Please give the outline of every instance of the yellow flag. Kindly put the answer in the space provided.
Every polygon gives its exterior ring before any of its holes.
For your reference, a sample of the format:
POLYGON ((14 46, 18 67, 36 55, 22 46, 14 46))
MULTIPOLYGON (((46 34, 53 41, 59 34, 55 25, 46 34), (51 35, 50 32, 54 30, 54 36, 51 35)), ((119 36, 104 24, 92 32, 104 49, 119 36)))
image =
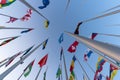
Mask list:
POLYGON ((111 76, 110 80, 114 80, 113 79, 117 73, 118 70, 113 70, 112 74, 111 72, 111 76))

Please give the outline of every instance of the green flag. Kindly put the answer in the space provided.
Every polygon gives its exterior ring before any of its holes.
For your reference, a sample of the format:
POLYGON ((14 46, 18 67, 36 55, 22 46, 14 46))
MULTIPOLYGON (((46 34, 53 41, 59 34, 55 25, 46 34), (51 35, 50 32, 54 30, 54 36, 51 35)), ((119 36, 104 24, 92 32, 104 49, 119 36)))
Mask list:
POLYGON ((33 63, 34 65, 34 59, 24 70, 24 76, 27 77, 30 73, 32 69, 33 63))
POLYGON ((61 67, 59 67, 56 74, 56 78, 59 78, 62 72, 60 68, 61 67))

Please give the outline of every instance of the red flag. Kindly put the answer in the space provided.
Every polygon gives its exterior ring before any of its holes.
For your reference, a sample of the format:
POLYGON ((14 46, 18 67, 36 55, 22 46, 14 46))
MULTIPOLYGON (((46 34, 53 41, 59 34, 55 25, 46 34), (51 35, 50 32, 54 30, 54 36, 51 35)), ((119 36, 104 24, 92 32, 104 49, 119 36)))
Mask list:
POLYGON ((76 48, 79 43, 78 41, 74 41, 72 45, 68 48, 68 51, 71 52, 71 53, 76 51, 76 48))
POLYGON ((98 33, 92 33, 91 38, 92 40, 96 37, 98 33))
POLYGON ((38 63, 40 67, 44 66, 46 64, 48 56, 48 54, 44 56, 38 63))
POLYGON ((16 21, 17 19, 18 21, 18 18, 10 17, 10 20, 7 22, 5 23, 10 23, 11 22, 12 23, 16 21))
POLYGON ((22 21, 26 21, 30 19, 31 18, 32 10, 30 9, 26 12, 28 13, 24 15, 21 19, 22 21))

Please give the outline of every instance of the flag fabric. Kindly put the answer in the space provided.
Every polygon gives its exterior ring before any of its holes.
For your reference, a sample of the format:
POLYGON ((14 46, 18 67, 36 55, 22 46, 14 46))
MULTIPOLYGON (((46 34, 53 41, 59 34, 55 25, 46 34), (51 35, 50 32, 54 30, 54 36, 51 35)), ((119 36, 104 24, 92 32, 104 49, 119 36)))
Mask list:
POLYGON ((7 22, 5 23, 12 23, 16 21, 17 19, 18 21, 18 18, 12 17, 9 18, 11 19, 7 22))
POLYGON ((44 50, 45 49, 48 42, 48 39, 43 42, 43 46, 42 50, 44 50))
POLYGON ((113 80, 116 74, 117 74, 118 68, 111 64, 110 65, 110 71, 108 79, 113 80))
POLYGON ((40 67, 44 66, 46 63, 48 58, 48 54, 46 54, 38 63, 40 67))
POLYGON ((25 21, 29 20, 31 18, 32 10, 33 9, 29 9, 28 11, 27 9, 27 13, 19 20, 25 21))
POLYGON ((29 32, 33 30, 33 28, 28 29, 23 31, 21 31, 21 34, 29 32))
POLYGON ((75 80, 75 75, 73 70, 70 75, 69 80, 75 80))
POLYGON ((84 59, 86 62, 89 57, 90 59, 90 57, 93 52, 92 50, 91 52, 90 48, 87 53, 88 54, 84 54, 84 59))
POLYGON ((48 20, 45 20, 44 24, 45 28, 49 28, 48 27, 50 23, 48 20))
POLYGON ((50 1, 48 0, 42 0, 43 6, 39 6, 38 8, 40 9, 44 9, 45 8, 49 5, 50 1))
POLYGON ((69 52, 72 53, 76 51, 76 47, 78 46, 79 42, 78 41, 74 41, 73 44, 72 43, 68 49, 69 52))
POLYGON ((97 79, 98 80, 102 80, 102 75, 100 73, 97 79))
POLYGON ((8 61, 5 66, 6 67, 11 63, 12 63, 15 58, 21 54, 23 53, 21 52, 18 53, 9 58, 8 61))
POLYGON ((47 68, 46 71, 45 70, 43 80, 47 80, 46 79, 47 68))
POLYGON ((74 68, 74 62, 76 61, 76 57, 74 56, 73 56, 70 67, 70 72, 72 72, 74 68))
POLYGON ((5 7, 10 5, 17 0, 1 0, 0 3, 0 8, 5 7))
POLYGON ((70 72, 72 72, 74 68, 74 61, 72 59, 70 67, 70 72))
POLYGON ((64 35, 62 32, 58 40, 58 42, 61 44, 62 43, 64 39, 63 35, 64 35))
POLYGON ((79 22, 74 32, 74 34, 78 34, 77 35, 79 34, 79 28, 82 23, 83 22, 79 22))
POLYGON ((24 76, 27 77, 30 73, 31 71, 35 60, 33 60, 24 70, 24 76))
POLYGON ((94 39, 94 38, 99 34, 97 33, 92 33, 91 38, 93 41, 94 39))
POLYGON ((62 73, 60 66, 59 64, 59 66, 56 74, 56 78, 60 78, 60 76, 62 73))
POLYGON ((32 46, 24 51, 22 52, 24 53, 21 57, 21 58, 27 54, 29 51, 30 53, 30 51, 34 46, 35 45, 32 46))
POLYGON ((63 47, 61 47, 60 58, 60 62, 62 59, 63 51, 63 47))
POLYGON ((19 37, 17 36, 18 37, 13 37, 7 40, 3 41, 0 45, 1 46, 2 46, 6 44, 15 39, 19 37))
POLYGON ((100 58, 99 56, 98 61, 96 65, 96 71, 94 76, 94 80, 97 80, 98 73, 102 71, 104 63, 106 62, 101 56, 100 58))

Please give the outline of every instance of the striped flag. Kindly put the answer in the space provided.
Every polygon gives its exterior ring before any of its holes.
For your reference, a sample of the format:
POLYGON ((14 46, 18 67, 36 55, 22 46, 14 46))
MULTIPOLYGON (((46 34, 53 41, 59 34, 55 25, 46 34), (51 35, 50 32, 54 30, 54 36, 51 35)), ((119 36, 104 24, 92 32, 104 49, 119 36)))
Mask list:
POLYGON ((0 45, 1 46, 5 45, 6 44, 15 39, 19 37, 18 35, 17 37, 13 37, 7 40, 3 41, 0 45))

